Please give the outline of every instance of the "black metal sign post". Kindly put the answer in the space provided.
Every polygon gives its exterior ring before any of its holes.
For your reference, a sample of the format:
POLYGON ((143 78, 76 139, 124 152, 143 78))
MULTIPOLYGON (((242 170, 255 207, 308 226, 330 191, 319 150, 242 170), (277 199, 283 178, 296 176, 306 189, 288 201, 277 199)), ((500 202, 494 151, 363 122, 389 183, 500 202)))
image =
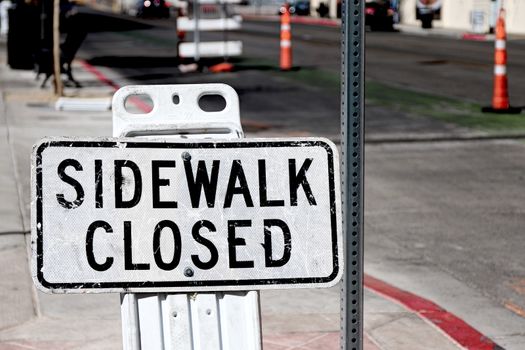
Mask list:
POLYGON ((363 350, 363 344, 363 195, 364 113, 364 8, 365 0, 343 0, 342 6, 341 43, 342 63, 341 92, 342 174, 343 227, 345 246, 345 268, 341 298, 342 334, 340 347, 344 350, 363 350))

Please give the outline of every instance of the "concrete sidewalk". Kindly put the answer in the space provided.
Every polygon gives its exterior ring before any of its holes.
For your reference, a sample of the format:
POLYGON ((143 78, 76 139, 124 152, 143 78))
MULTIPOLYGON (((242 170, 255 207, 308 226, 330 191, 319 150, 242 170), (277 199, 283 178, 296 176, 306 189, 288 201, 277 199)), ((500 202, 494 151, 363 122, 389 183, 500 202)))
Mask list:
MULTIPOLYGON (((121 349, 119 295, 47 295, 35 290, 31 282, 28 260, 30 238, 28 232, 30 225, 30 157, 32 145, 43 136, 107 136, 111 134, 111 112, 75 112, 55 111, 51 87, 41 90, 33 72, 9 70, 6 66, 4 48, 1 46, 0 77, 1 94, 0 142, 0 265, 0 350, 37 349, 121 349)), ((329 289, 308 290, 263 291, 261 295, 264 346, 265 350, 296 349, 336 350, 340 347, 339 287, 329 289)), ((376 289, 367 287, 364 296, 365 328, 364 341, 366 350, 457 349, 464 348, 422 313, 408 307, 406 303, 376 289)), ((115 89, 77 63, 74 67, 77 79, 85 86, 81 89, 66 88, 66 95, 78 97, 111 97, 115 89)), ((117 84, 122 85, 127 83, 110 71, 103 71, 117 84)))

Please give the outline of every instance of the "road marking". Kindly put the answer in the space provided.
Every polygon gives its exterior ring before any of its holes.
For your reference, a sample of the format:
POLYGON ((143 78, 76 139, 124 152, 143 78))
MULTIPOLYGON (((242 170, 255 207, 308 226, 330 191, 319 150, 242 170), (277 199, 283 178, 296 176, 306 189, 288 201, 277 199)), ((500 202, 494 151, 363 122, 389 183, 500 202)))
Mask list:
POLYGON ((462 346, 469 350, 495 350, 501 348, 486 336, 482 334, 457 316, 447 311, 431 301, 406 291, 397 288, 389 284, 365 274, 364 281, 364 286, 382 296, 399 303, 410 311, 414 312, 420 317, 430 322, 462 346))

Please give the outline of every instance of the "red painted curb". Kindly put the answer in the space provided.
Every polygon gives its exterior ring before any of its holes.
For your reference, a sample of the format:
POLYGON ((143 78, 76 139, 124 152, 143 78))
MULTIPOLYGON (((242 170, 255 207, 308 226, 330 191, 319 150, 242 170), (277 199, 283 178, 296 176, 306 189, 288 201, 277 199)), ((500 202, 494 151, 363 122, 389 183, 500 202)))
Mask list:
POLYGON ((479 41, 488 41, 489 39, 489 37, 485 34, 463 33, 465 34, 462 35, 462 39, 466 40, 479 41))
MULTIPOLYGON (((304 16, 291 16, 291 23, 295 23, 311 25, 315 25, 331 27, 340 27, 341 24, 340 21, 331 19, 310 17, 304 16)), ((266 15, 242 15, 242 18, 246 20, 263 21, 271 21, 280 22, 280 16, 274 15, 276 16, 266 15)))
POLYGON ((113 87, 116 91, 117 90, 121 87, 107 77, 101 72, 93 66, 84 60, 77 60, 82 66, 85 70, 91 73, 100 81, 104 83, 109 86, 113 87))
MULTIPOLYGON (((116 90, 120 89, 120 86, 106 76, 96 68, 84 60, 77 60, 82 66, 85 70, 91 73, 101 82, 115 89, 116 90)), ((140 110, 145 113, 149 113, 152 109, 152 106, 144 102, 138 98, 130 95, 130 102, 134 104, 140 110)))
MULTIPOLYGON (((101 82, 117 90, 121 87, 116 83, 110 79, 96 68, 84 60, 79 60, 78 61, 83 68, 87 71, 91 73, 101 82)), ((148 104, 136 97, 130 96, 130 102, 132 103, 139 109, 145 113, 149 113, 152 109, 154 107, 148 104)), ((264 130, 271 127, 270 125, 247 119, 242 121, 242 125, 249 127, 253 127, 259 129, 264 130)))
POLYGON ((436 304, 428 300, 406 291, 400 289, 368 275, 364 276, 364 286, 369 289, 387 298, 397 302, 409 310, 415 312, 421 317, 429 321, 439 328, 462 346, 470 350, 492 350, 501 349, 499 346, 458 317, 442 308, 436 304))

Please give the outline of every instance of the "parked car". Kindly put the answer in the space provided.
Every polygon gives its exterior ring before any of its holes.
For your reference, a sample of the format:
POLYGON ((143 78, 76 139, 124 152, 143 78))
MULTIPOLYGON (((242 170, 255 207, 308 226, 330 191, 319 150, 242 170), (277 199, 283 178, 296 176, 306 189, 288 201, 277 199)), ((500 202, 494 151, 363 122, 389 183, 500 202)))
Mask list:
POLYGON ((306 16, 310 15, 310 2, 308 1, 297 1, 292 4, 292 6, 294 9, 295 14, 301 16, 306 16))
POLYGON ((371 31, 377 30, 390 31, 394 30, 393 26, 394 20, 394 11, 390 5, 390 1, 386 0, 367 0, 365 4, 365 25, 370 27, 371 31))
POLYGON ((136 16, 140 18, 169 18, 169 7, 165 1, 166 0, 139 0, 137 4, 137 9, 136 16))
MULTIPOLYGON (((293 1, 289 3, 289 8, 290 14, 295 15, 302 16, 306 16, 310 15, 310 2, 308 1, 293 1)), ((282 14, 284 11, 284 7, 280 7, 279 14, 282 14)))

